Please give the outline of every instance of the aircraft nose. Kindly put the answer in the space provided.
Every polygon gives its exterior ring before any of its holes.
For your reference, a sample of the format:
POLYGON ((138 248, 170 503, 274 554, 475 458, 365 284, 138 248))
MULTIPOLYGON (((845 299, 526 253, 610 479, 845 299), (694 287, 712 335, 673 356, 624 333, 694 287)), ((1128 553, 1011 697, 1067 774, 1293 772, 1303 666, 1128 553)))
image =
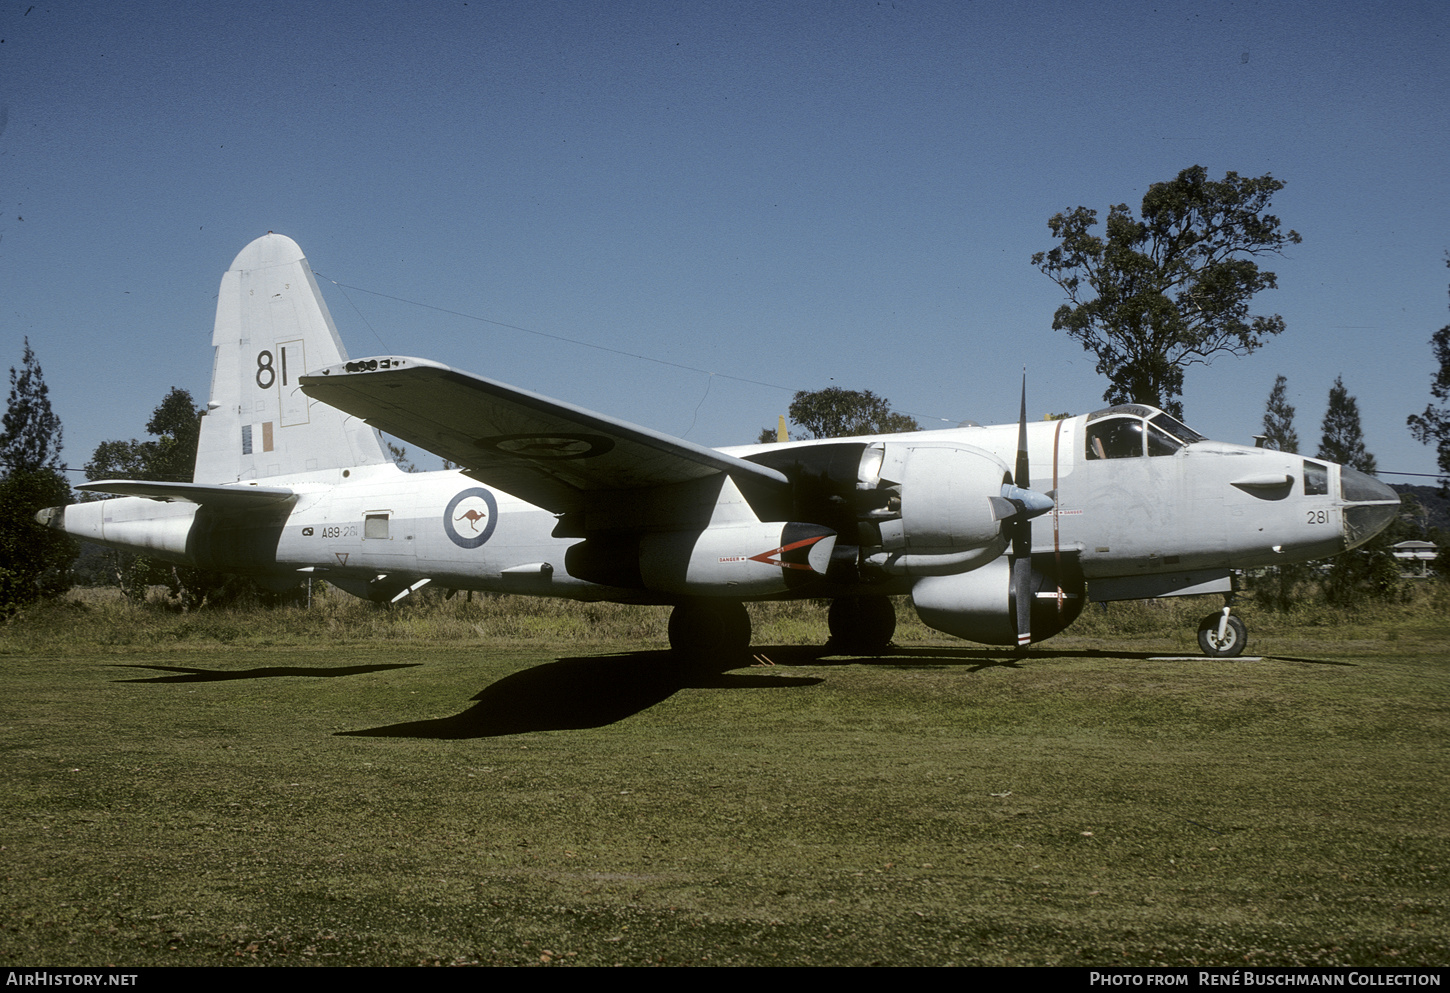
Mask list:
POLYGON ((1394 490, 1373 476, 1346 466, 1341 466, 1340 473, 1341 497, 1345 504, 1344 517, 1346 548, 1353 548, 1368 541, 1386 527, 1398 513, 1401 499, 1394 490))

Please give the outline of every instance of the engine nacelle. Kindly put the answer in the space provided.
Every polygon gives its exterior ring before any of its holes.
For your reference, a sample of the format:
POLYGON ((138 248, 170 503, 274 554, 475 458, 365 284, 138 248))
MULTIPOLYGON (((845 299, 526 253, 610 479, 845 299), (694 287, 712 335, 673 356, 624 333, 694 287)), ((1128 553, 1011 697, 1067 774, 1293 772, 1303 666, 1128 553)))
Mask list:
MULTIPOLYGON (((1017 619, 1013 601, 1010 557, 1005 555, 978 569, 961 574, 923 577, 912 588, 913 605, 922 621, 938 631, 978 643, 993 645, 1017 645, 1017 619)), ((1031 641, 1040 641, 1066 629, 1077 617, 1083 608, 1085 584, 1075 556, 1033 555, 1031 579, 1031 641)))
POLYGON ((1007 548, 1008 536, 1001 522, 1015 510, 1002 496, 1004 481, 1011 479, 1004 464, 991 453, 958 443, 914 442, 888 443, 882 452, 878 487, 899 493, 899 498, 874 515, 881 543, 865 556, 865 563, 889 574, 923 576, 954 574, 977 568, 998 558, 1007 548))
POLYGON ((882 483, 900 484, 900 517, 880 524, 883 548, 889 552, 949 554, 987 546, 1002 536, 1001 522, 992 502, 1001 495, 1004 478, 1009 478, 1006 466, 993 454, 969 446, 926 442, 887 443, 880 471, 882 483))

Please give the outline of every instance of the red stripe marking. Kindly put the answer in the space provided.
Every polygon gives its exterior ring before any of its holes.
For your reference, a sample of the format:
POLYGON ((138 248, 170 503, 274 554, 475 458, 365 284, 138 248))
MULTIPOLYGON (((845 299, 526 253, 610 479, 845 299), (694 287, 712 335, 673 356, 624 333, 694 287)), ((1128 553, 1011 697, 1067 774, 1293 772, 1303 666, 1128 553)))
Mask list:
POLYGON ((750 561, 756 561, 769 565, 778 565, 783 568, 810 571, 814 571, 808 563, 786 563, 770 557, 814 544, 827 536, 823 535, 805 539, 748 557, 750 561))

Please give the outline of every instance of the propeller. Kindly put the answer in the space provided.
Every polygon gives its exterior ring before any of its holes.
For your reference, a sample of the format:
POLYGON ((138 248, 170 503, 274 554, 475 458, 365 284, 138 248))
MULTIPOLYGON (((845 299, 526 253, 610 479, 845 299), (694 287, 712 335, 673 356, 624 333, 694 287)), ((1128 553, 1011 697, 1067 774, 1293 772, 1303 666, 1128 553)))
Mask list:
POLYGON ((1052 499, 1030 491, 1029 464, 1027 441, 1026 372, 1024 368, 1020 407, 1018 445, 1012 487, 1020 497, 1008 495, 1004 486, 1004 497, 1021 506, 1012 523, 1012 595, 1016 608, 1018 652, 1025 651, 1031 640, 1031 570, 1032 532, 1031 519, 1052 508, 1052 499))
POLYGON ((1000 498, 992 498, 995 513, 1007 531, 1011 542, 1011 598, 1016 610, 1018 651, 1024 651, 1031 640, 1032 519, 1054 509, 1055 497, 1034 491, 1030 487, 1026 413, 1026 371, 1024 367, 1019 425, 1018 446, 1012 479, 1003 481, 1000 498))

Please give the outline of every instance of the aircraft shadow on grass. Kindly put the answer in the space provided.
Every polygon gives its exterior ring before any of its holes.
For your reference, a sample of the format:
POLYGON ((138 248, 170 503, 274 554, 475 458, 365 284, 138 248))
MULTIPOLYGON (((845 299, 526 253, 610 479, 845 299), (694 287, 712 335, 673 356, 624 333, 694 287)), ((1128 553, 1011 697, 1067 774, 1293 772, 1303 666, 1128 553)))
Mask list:
POLYGON ((668 649, 581 657, 567 657, 505 676, 473 696, 474 706, 454 716, 338 733, 343 736, 461 739, 491 737, 552 730, 575 730, 606 726, 634 716, 686 688, 747 689, 779 689, 812 686, 824 681, 817 677, 767 675, 752 670, 739 671, 736 662, 684 666, 668 649))
POLYGON ((344 736, 461 739, 491 737, 551 730, 575 730, 606 726, 639 714, 685 688, 733 690, 802 688, 825 681, 818 676, 788 676, 781 669, 866 664, 903 668, 945 668, 959 665, 973 672, 995 667, 1019 668, 1019 661, 1002 652, 966 649, 893 649, 867 656, 838 654, 828 646, 769 646, 753 648, 749 656, 716 662, 681 663, 673 652, 662 650, 564 658, 505 676, 476 694, 474 705, 458 715, 339 733, 344 736))
POLYGON ((172 672, 176 675, 117 680, 129 683, 179 683, 206 682, 285 677, 327 677, 348 676, 417 666, 422 663, 396 663, 346 666, 301 667, 287 666, 260 667, 243 670, 217 670, 192 667, 134 664, 119 664, 112 667, 172 672))

